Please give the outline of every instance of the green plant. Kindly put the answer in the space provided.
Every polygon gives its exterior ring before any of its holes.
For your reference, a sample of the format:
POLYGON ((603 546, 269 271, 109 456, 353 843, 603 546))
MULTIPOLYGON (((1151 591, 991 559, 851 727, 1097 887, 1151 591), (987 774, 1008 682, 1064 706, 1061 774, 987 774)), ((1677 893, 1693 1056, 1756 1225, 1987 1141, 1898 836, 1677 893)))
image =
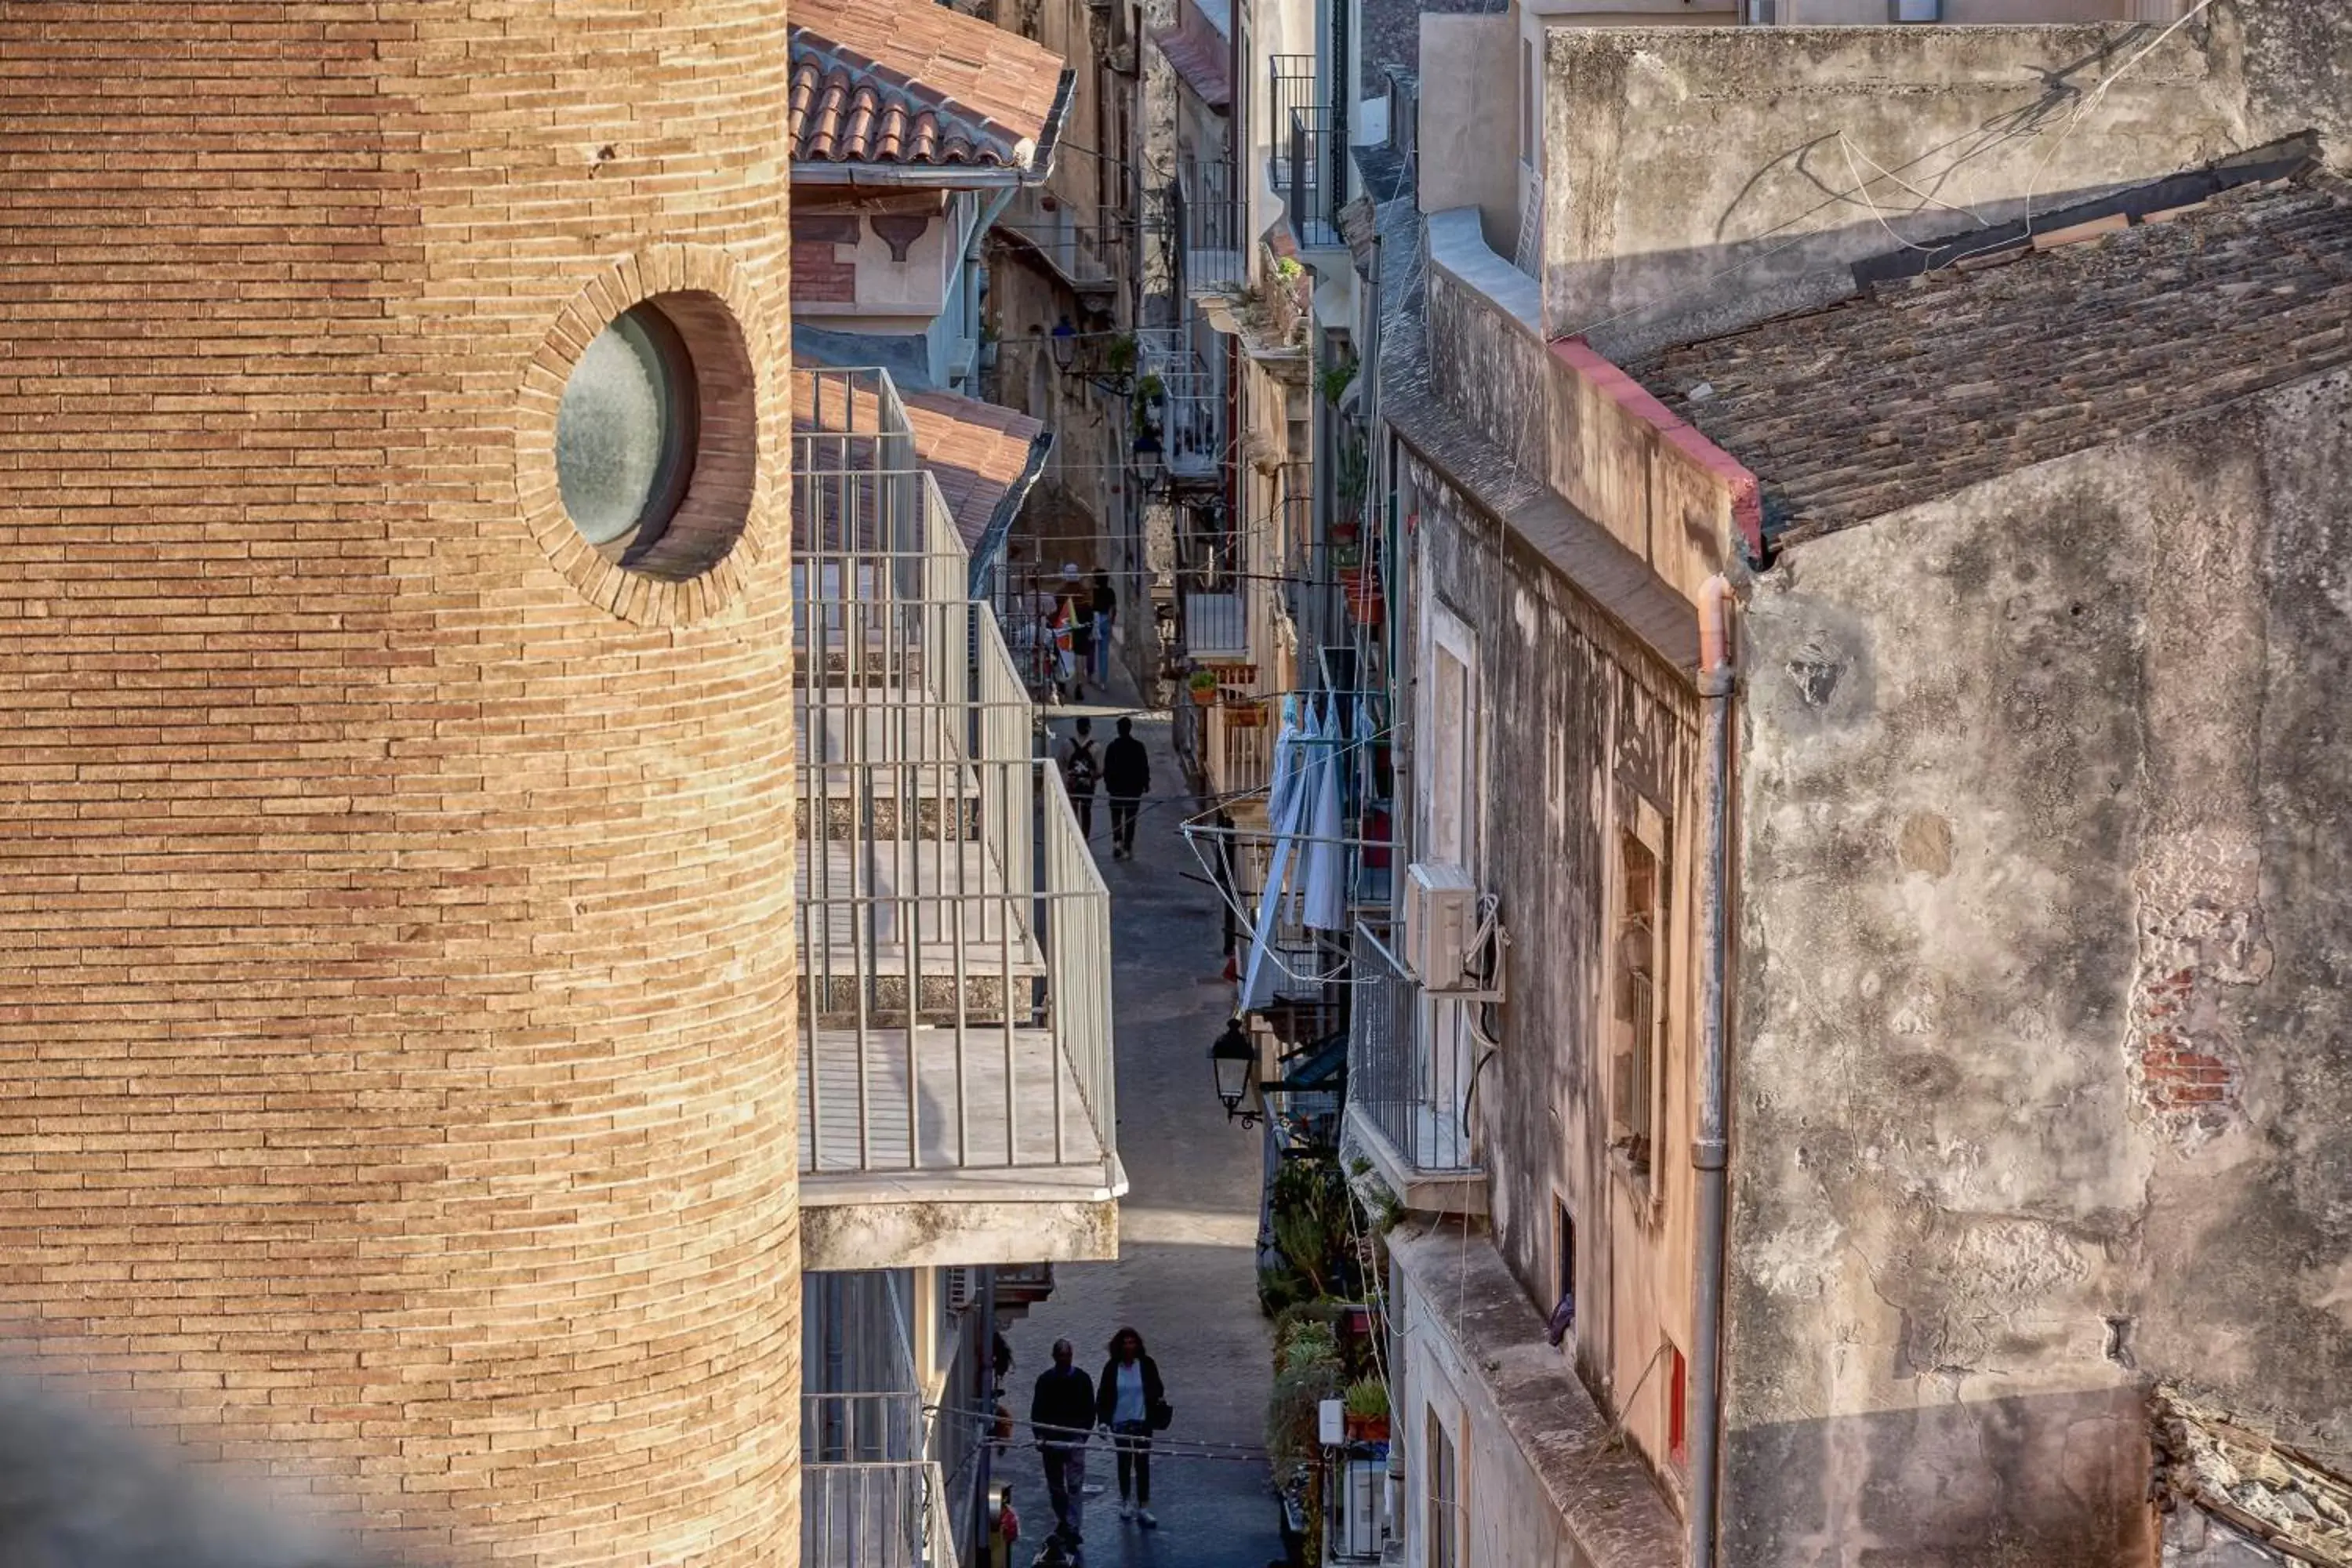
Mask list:
POLYGON ((1293 258, 1277 258, 1273 261, 1272 271, 1276 279, 1285 286, 1294 286, 1304 276, 1305 267, 1293 258))
POLYGON ((1336 1333, 1328 1322, 1307 1320, 1295 1321, 1276 1343, 1276 1364, 1277 1372, 1328 1362, 1336 1370, 1340 1364, 1340 1353, 1336 1333))
POLYGON ((1257 1269, 1260 1311, 1279 1322, 1286 1314, 1297 1310, 1299 1305, 1315 1300, 1313 1284, 1302 1274, 1286 1266, 1261 1267, 1257 1269))
POLYGON ((1387 1386, 1375 1379, 1364 1379, 1349 1384, 1343 1394, 1347 1415, 1362 1420, 1377 1420, 1390 1415, 1391 1408, 1387 1386))
POLYGON ((1121 334, 1111 339, 1106 349, 1106 363, 1114 374, 1124 374, 1132 369, 1137 361, 1138 346, 1136 338, 1131 334, 1121 334))
POLYGON ((1165 396, 1166 385, 1162 377, 1156 374, 1147 373, 1137 381, 1135 391, 1138 397, 1146 403, 1157 403, 1165 396))
POLYGON ((1318 373, 1318 384, 1326 402, 1335 406, 1339 405, 1358 373, 1357 356, 1350 354, 1318 373))
POLYGON ((1344 1292, 1353 1255, 1350 1196, 1344 1176, 1334 1161, 1324 1160, 1286 1161, 1276 1177, 1271 1203, 1274 1237, 1286 1260, 1313 1281, 1318 1295, 1344 1292))

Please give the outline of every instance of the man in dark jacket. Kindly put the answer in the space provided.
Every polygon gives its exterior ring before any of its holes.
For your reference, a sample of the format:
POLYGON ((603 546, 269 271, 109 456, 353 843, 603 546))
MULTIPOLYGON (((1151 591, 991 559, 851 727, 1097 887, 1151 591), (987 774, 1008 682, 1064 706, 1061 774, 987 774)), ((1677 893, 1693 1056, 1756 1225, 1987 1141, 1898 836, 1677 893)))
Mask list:
POLYGON ((1037 1378, 1030 1418, 1033 1435, 1039 1447, 1051 1505, 1067 1545, 1081 1544, 1086 1447, 1097 1421, 1097 1402, 1091 1378, 1074 1364, 1075 1347, 1066 1339, 1055 1341, 1052 1350, 1053 1365, 1037 1378))
POLYGON ((1150 772, 1148 754, 1142 743, 1132 736, 1132 720, 1122 716, 1118 721, 1116 738, 1109 743, 1104 757, 1103 780, 1109 796, 1110 822, 1114 858, 1132 858, 1136 823, 1141 799, 1150 792, 1150 772))

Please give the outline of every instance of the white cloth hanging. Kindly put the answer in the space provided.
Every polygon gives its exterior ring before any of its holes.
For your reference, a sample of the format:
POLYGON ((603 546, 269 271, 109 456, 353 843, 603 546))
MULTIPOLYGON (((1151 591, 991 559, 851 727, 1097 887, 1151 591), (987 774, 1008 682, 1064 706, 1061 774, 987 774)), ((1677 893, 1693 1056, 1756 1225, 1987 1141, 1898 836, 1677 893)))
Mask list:
POLYGON ((1307 748, 1306 838, 1302 847, 1303 924, 1308 928, 1328 932, 1347 930, 1346 869, 1341 799, 1342 739, 1336 701, 1327 695, 1313 742, 1307 748))

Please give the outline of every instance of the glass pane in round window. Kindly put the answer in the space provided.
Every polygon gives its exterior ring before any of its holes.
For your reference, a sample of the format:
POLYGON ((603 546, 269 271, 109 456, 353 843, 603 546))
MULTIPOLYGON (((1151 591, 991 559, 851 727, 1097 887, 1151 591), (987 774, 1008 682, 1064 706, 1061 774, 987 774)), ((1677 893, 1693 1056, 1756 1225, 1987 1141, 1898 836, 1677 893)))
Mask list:
POLYGON ((601 547, 652 541, 681 500, 695 433, 691 363, 673 326, 651 305, 638 305, 618 318, 592 342, 570 374, 560 405, 554 448, 562 502, 574 525, 589 542, 601 547))

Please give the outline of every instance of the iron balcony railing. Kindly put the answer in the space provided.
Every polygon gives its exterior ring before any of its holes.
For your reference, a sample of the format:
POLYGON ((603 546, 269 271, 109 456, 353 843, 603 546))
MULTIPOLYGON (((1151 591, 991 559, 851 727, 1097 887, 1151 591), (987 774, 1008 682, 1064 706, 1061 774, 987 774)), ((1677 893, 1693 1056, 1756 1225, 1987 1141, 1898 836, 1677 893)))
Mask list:
POLYGON ((1168 194, 1181 270, 1181 292, 1239 288, 1246 279, 1245 224, 1237 169, 1230 159, 1181 161, 1168 194))
POLYGON ((1342 244, 1337 226, 1338 209, 1345 198, 1345 144, 1328 107, 1318 104, 1295 108, 1286 125, 1287 154, 1284 180, 1286 210, 1297 243, 1304 249, 1332 248, 1342 244))
POLYGON ((1253 541, 1247 531, 1214 528, 1180 532, 1175 539, 1176 600, 1180 650, 1197 663, 1255 663, 1267 608, 1276 584, 1273 578, 1254 574, 1253 541))
POLYGON ((1318 62, 1313 55, 1277 54, 1268 57, 1269 89, 1267 122, 1269 182, 1278 190, 1284 187, 1288 149, 1289 128, 1294 110, 1317 106, 1321 100, 1318 86, 1318 62))
POLYGON ((1139 368, 1157 384, 1144 414, 1160 437, 1163 460, 1171 477, 1178 480, 1209 480, 1220 478, 1227 454, 1227 384, 1223 357, 1204 356, 1194 344, 1193 324, 1197 321, 1187 300, 1179 326, 1140 329, 1138 333, 1139 368))
POLYGON ((1294 239, 1303 248, 1332 247, 1341 244, 1335 221, 1347 190, 1346 122, 1341 110, 1320 89, 1317 61, 1313 56, 1273 56, 1270 62, 1270 136, 1269 182, 1283 196, 1294 239))
POLYGON ((1044 1166, 1109 1168, 1115 1157, 1107 895, 1053 769, 1034 757, 1034 710, 987 605, 970 597, 969 560, 933 478, 916 464, 906 415, 887 374, 819 371, 796 424, 793 500, 799 759, 800 1163, 804 1177, 1044 1166))
POLYGON ((927 1427, 920 1394, 911 1389, 878 1392, 813 1394, 802 1395, 802 1456, 804 1463, 846 1462, 895 1463, 919 1459, 926 1452, 927 1427))
POLYGON ((1424 994, 1395 957, 1381 921, 1360 918, 1354 931, 1349 1065, 1349 1111, 1366 1118, 1407 1164, 1425 1173, 1462 1173, 1475 1171, 1467 1119, 1472 1058, 1466 1021, 1458 1012, 1465 1004, 1434 1000, 1424 994))

